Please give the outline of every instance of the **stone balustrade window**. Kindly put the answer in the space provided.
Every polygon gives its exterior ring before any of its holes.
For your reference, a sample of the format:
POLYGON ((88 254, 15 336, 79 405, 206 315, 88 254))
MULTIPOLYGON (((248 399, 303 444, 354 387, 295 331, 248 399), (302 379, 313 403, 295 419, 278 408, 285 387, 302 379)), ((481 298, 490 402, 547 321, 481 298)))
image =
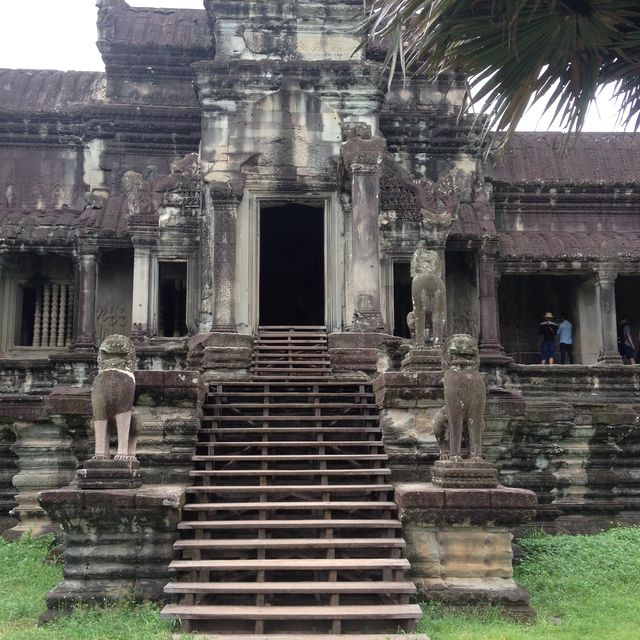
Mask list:
POLYGON ((33 284, 27 283, 20 286, 21 302, 21 315, 17 327, 16 345, 41 348, 61 348, 70 346, 73 336, 73 318, 74 288, 71 283, 43 283, 33 284))

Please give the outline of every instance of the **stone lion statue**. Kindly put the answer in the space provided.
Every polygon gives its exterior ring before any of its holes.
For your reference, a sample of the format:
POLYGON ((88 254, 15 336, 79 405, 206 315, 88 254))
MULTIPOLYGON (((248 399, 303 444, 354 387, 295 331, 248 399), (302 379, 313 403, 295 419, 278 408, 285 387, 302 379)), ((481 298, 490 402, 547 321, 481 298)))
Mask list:
POLYGON ((110 460, 109 443, 109 426, 115 425, 118 441, 116 460, 136 461, 135 452, 137 441, 137 431, 134 418, 132 419, 135 388, 136 353, 134 345, 128 337, 116 334, 106 337, 100 347, 97 360, 99 372, 93 383, 91 395, 95 436, 95 453, 92 460, 110 460))
POLYGON ((482 460, 482 437, 485 426, 484 416, 486 401, 486 388, 483 376, 479 371, 480 359, 476 341, 472 336, 465 334, 456 334, 449 338, 443 357, 445 407, 439 410, 434 419, 434 429, 441 453, 440 458, 444 460, 462 461, 462 439, 465 434, 469 448, 469 456, 472 461, 478 462, 482 460), (445 435, 447 423, 448 424, 448 446, 445 435))
POLYGON ((419 247, 414 253, 411 264, 413 313, 413 320, 416 328, 411 332, 414 346, 423 347, 428 340, 436 347, 441 346, 443 338, 446 320, 446 302, 445 285, 441 276, 440 258, 436 252, 419 247))

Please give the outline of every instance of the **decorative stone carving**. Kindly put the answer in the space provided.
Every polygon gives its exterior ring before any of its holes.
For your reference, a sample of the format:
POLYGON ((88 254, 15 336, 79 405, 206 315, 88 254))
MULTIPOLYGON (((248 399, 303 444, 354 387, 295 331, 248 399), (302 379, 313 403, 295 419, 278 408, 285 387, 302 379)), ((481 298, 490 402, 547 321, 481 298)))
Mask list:
POLYGON ((176 160, 171 163, 171 173, 167 176, 162 176, 152 181, 153 185, 153 191, 161 193, 165 193, 178 190, 187 192, 192 190, 193 187, 191 183, 195 180, 199 185, 199 157, 197 153, 190 153, 183 157, 176 160))
POLYGON ((108 197, 107 195, 95 192, 96 191, 90 191, 85 194, 85 205, 84 210, 98 210, 103 209, 107 201, 108 197))
POLYGON ((157 203, 154 202, 152 183, 145 181, 142 174, 134 171, 127 171, 123 174, 122 181, 122 187, 127 199, 128 207, 130 216, 135 216, 152 213, 157 210, 157 203))
POLYGON ((460 206, 453 173, 449 173, 436 182, 425 177, 417 181, 405 168, 401 166, 390 152, 386 151, 382 161, 380 208, 386 215, 382 218, 387 222, 394 221, 397 225, 407 222, 420 223, 428 230, 437 230, 445 239, 458 216, 460 206))
POLYGON ((95 454, 79 472, 81 488, 129 488, 139 485, 139 464, 135 455, 137 440, 137 430, 133 407, 135 392, 135 381, 136 355, 135 348, 131 340, 124 336, 116 334, 107 337, 101 344, 98 355, 98 364, 99 372, 93 383, 91 395, 95 436, 95 454), (116 455, 112 461, 109 450, 109 426, 115 424, 118 443, 116 455))
POLYGON ((341 158, 344 166, 349 173, 369 173, 373 171, 378 172, 386 150, 386 140, 380 136, 372 136, 370 125, 360 122, 342 124, 342 129, 344 140, 341 150, 341 158))
POLYGON ((118 448, 115 460, 135 460, 136 435, 131 428, 131 419, 135 390, 135 380, 136 354, 134 345, 129 338, 116 334, 107 337, 100 346, 98 357, 99 372, 92 385, 92 401, 94 425, 96 440, 94 459, 101 460, 110 458, 109 450, 108 429, 109 423, 115 421, 118 435, 118 448))
POLYGON ((441 276, 440 258, 436 252, 419 247, 414 253, 411 264, 413 312, 413 321, 415 325, 415 330, 412 334, 414 347, 423 348, 428 341, 435 347, 440 347, 442 344, 446 320, 446 298, 445 285, 441 276))
POLYGON ((444 380, 444 388, 449 436, 449 451, 441 450, 441 460, 450 459, 457 462, 462 461, 461 441, 464 428, 468 434, 470 448, 469 453, 470 459, 477 462, 482 461, 482 435, 485 427, 484 414, 486 399, 486 386, 479 368, 480 363, 479 352, 475 339, 467 334, 456 334, 449 339, 443 358, 444 380))
POLYGON ((479 370, 480 358, 476 340, 468 334, 455 334, 449 339, 443 357, 445 407, 438 412, 434 421, 434 431, 440 447, 440 460, 434 464, 432 479, 433 483, 448 487, 497 487, 497 473, 494 466, 484 461, 482 455, 482 438, 485 426, 486 387, 483 376, 479 370), (468 458, 463 460, 462 439, 465 432, 469 443, 468 458), (447 445, 445 435, 446 431, 449 436, 447 445), (448 427, 444 428, 445 421, 448 427))

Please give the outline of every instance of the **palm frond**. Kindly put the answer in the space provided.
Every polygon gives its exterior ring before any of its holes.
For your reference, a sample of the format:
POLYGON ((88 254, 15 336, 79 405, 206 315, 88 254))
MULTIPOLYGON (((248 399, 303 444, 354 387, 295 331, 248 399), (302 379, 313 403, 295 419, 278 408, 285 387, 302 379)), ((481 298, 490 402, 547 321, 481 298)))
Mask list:
POLYGON ((393 74, 400 63, 403 73, 420 73, 432 78, 445 73, 461 73, 469 78, 470 94, 466 108, 475 108, 485 115, 488 126, 511 135, 530 103, 543 100, 556 119, 571 132, 581 131, 588 109, 600 87, 613 82, 625 111, 625 123, 640 124, 640 2, 636 0, 370 0, 366 25, 370 38, 383 39, 388 43, 387 62, 393 74))

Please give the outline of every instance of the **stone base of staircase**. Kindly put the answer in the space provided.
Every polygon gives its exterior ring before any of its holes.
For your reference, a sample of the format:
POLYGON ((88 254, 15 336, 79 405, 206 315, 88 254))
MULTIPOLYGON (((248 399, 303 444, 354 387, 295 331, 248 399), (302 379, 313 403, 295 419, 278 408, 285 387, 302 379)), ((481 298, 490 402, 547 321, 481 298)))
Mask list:
POLYGON ((511 529, 533 518, 537 503, 536 495, 528 490, 508 488, 500 485, 494 488, 445 488, 429 483, 407 483, 396 485, 396 496, 407 544, 407 556, 411 563, 411 576, 422 600, 433 601, 465 609, 480 606, 497 606, 506 616, 527 620, 536 616, 529 604, 529 593, 513 580, 513 558, 511 529))
POLYGON ((65 533, 64 562, 64 580, 46 595, 47 610, 42 619, 48 620, 78 604, 87 602, 110 603, 126 600, 142 600, 164 601, 163 588, 169 576, 169 565, 173 556, 173 545, 184 499, 184 485, 145 485, 139 489, 117 490, 82 490, 74 486, 39 493, 39 502, 54 523, 61 526, 65 533))

